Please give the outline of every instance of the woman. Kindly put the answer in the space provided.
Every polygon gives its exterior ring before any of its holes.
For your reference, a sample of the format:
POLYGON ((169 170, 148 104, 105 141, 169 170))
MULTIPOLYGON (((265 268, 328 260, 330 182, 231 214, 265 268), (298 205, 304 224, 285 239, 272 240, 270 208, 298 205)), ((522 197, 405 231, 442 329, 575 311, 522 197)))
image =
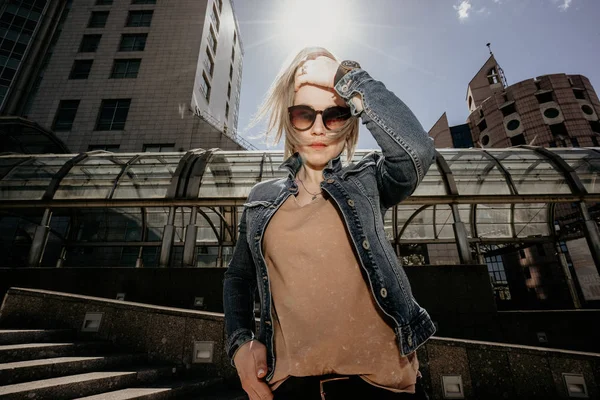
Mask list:
POLYGON ((434 145, 413 114, 402 101, 352 61, 339 62, 330 52, 321 48, 308 48, 301 51, 278 75, 258 115, 259 119, 270 113, 268 133, 275 131, 276 142, 284 135, 286 160, 282 165, 289 177, 261 182, 252 188, 240 220, 238 241, 224 281, 224 303, 228 353, 251 400, 266 399, 301 399, 362 398, 369 399, 426 398, 417 393, 418 360, 415 352, 435 331, 431 318, 414 300, 408 280, 384 232, 383 220, 386 210, 411 195, 434 159, 434 145), (360 117, 382 149, 382 154, 372 152, 355 164, 342 167, 340 157, 343 152, 351 159, 357 142, 360 117), (258 287, 261 305, 260 329, 255 337, 254 294, 258 287))

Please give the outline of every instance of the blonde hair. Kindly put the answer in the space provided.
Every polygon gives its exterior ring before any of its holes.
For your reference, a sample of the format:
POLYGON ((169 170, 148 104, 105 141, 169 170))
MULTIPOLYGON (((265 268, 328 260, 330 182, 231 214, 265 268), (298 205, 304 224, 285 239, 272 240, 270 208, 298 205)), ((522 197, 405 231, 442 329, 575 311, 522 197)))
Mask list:
MULTIPOLYGON (((294 87, 296 71, 305 61, 315 59, 320 56, 324 56, 333 60, 338 61, 334 55, 323 47, 306 47, 285 62, 282 68, 269 89, 250 126, 254 126, 260 121, 266 118, 268 122, 264 135, 266 139, 274 134, 273 143, 278 145, 283 135, 285 140, 284 147, 284 158, 291 156, 300 142, 293 127, 288 119, 288 107, 293 105, 295 92, 294 87)), ((359 125, 358 117, 351 117, 342 129, 328 134, 334 140, 344 137, 345 143, 344 149, 346 153, 348 162, 352 159, 358 141, 359 125)))

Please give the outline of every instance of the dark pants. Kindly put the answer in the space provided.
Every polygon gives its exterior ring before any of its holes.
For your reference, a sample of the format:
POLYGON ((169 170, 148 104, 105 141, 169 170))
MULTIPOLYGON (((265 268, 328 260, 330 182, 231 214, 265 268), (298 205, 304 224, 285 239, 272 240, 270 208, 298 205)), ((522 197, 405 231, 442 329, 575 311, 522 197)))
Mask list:
POLYGON ((297 377, 290 377, 279 387, 274 392, 274 400, 345 400, 350 399, 381 400, 401 400, 405 399, 420 400, 428 400, 429 398, 424 391, 421 383, 421 379, 417 379, 416 390, 416 394, 404 393, 395 393, 385 389, 379 388, 368 383, 358 376, 354 376, 346 377, 349 379, 327 380, 336 377, 342 378, 343 376, 327 375, 325 376, 297 377), (321 390, 325 393, 322 398, 321 390))

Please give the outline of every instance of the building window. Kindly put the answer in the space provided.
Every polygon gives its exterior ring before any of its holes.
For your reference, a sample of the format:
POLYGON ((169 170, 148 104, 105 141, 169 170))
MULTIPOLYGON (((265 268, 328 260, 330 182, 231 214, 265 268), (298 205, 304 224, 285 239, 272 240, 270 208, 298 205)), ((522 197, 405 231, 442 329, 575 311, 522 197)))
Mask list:
POLYGON ((225 118, 228 119, 229 117, 229 103, 226 103, 225 114, 225 118))
POLYGON ((536 97, 537 99, 539 104, 542 104, 555 101, 554 100, 553 97, 553 92, 551 91, 546 91, 548 92, 537 94, 536 93, 536 97))
POLYGON ((590 125, 591 128, 593 132, 600 133, 600 120, 596 121, 589 121, 590 125))
POLYGON ((591 137, 592 143, 593 145, 597 147, 599 146, 599 142, 597 136, 593 136, 591 137))
POLYGON ((523 270, 525 279, 531 279, 531 272, 529 267, 524 267, 523 270))
POLYGON ((214 3, 211 15, 211 19, 215 27, 215 29, 218 34, 219 31, 220 23, 219 19, 217 15, 217 11, 216 6, 214 3))
POLYGON ((504 117, 505 117, 517 112, 516 111, 515 104, 513 103, 501 108, 501 111, 504 117))
POLYGON ((499 76, 496 67, 494 67, 489 70, 488 75, 487 74, 489 84, 491 85, 499 83, 499 76))
POLYGON ((91 70, 92 65, 94 60, 75 60, 70 74, 68 79, 87 79, 91 70))
POLYGON ((235 47, 232 47, 231 59, 233 63, 235 60, 235 47))
POLYGON ((118 79, 125 78, 137 78, 137 77, 141 62, 141 59, 119 59, 115 60, 110 78, 118 79))
POLYGON ((219 12, 222 12, 223 1, 221 0, 217 0, 219 12))
POLYGON ((213 76, 214 68, 214 62, 211 54, 210 53, 208 46, 206 49, 206 57, 204 60, 204 62, 205 66, 209 73, 211 77, 213 76))
POLYGON ((100 41, 102 35, 96 34, 92 35, 84 35, 81 42, 79 49, 79 52, 95 52, 97 49, 99 45, 100 41))
POLYGON ((96 0, 95 6, 96 5, 111 5, 113 4, 113 0, 96 0))
POLYGON ((520 258, 522 259, 526 258, 526 257, 525 253, 523 249, 519 249, 519 252, 518 250, 520 258))
POLYGON ((556 108, 552 107, 551 108, 547 108, 543 113, 546 118, 552 119, 556 118, 560 115, 560 111, 556 108))
POLYGON ((95 129, 99 131, 112 130, 123 130, 124 128, 131 102, 131 99, 118 99, 116 100, 102 100, 98 121, 95 129))
POLYGON ((511 144, 511 146, 525 145, 526 143, 525 139, 523 134, 519 134, 510 138, 511 144))
POLYGON ((156 0, 132 0, 131 4, 156 4, 156 0))
POLYGON ((140 10, 138 11, 130 11, 128 17, 126 24, 127 27, 150 27, 153 14, 153 10, 140 10))
POLYGON ((585 100, 586 98, 583 89, 573 89, 573 92, 576 99, 580 99, 585 100))
POLYGON ((97 151, 99 150, 111 152, 118 152, 120 146, 118 145, 98 144, 94 144, 96 145, 89 145, 88 147, 88 151, 97 151))
POLYGON ((485 131, 483 130, 487 129, 487 124, 485 119, 482 119, 477 125, 478 128, 480 132, 485 131))
POLYGON ((175 150, 175 144, 171 143, 169 144, 145 144, 143 147, 143 152, 174 152, 175 150))
POLYGON ((53 125, 53 131, 70 131, 72 127, 77 111, 80 101, 81 100, 61 100, 57 111, 53 125))
POLYGON ((575 147, 580 147, 578 141, 578 139, 574 137, 572 137, 571 140, 572 146, 575 147))
POLYGON ((208 102, 210 98, 211 87, 208 79, 205 73, 206 72, 203 72, 201 81, 200 82, 200 88, 205 97, 208 102))
POLYGON ((492 283, 495 295, 498 300, 510 300, 511 298, 510 292, 506 275, 501 254, 500 255, 485 256, 485 260, 492 283))
POLYGON ((228 100, 231 96, 231 83, 228 84, 228 89, 227 94, 228 100))
POLYGON ((587 115, 592 115, 594 114, 594 110, 588 105, 585 105, 585 104, 581 106, 582 112, 587 115))
POLYGON ((233 76, 233 66, 231 63, 230 68, 229 75, 229 79, 232 80, 233 76))
POLYGON ((513 119, 508 122, 506 126, 509 131, 513 131, 519 128, 521 124, 519 120, 515 119, 513 119))
POLYGON ((483 146, 487 146, 489 144, 490 140, 489 136, 487 135, 483 135, 481 139, 481 142, 483 146))
POLYGON ((234 31, 233 40, 233 44, 235 45, 237 41, 237 35, 236 31, 234 31))
POLYGON ((561 123, 549 125, 550 130, 553 135, 554 136, 558 136, 562 135, 564 136, 568 136, 568 133, 565 124, 561 122, 561 123))
POLYGON ((90 18, 88 22, 88 28, 101 28, 105 27, 107 19, 108 19, 109 12, 107 11, 94 11, 93 13, 92 11, 90 18))
POLYGON ((212 50, 214 54, 216 54, 217 44, 217 42, 215 34, 213 30, 212 25, 209 30, 208 42, 209 42, 210 47, 212 50))
POLYGON ((119 48, 119 51, 144 51, 147 39, 147 34, 145 33, 143 34, 124 34, 121 36, 121 40, 119 48))

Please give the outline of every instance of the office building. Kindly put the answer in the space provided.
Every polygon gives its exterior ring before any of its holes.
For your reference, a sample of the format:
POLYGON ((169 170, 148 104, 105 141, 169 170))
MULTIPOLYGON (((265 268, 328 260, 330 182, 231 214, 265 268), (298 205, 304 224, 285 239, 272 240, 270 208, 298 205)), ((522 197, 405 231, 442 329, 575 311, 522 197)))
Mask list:
POLYGON ((60 33, 49 50, 51 54, 39 72, 39 78, 30 92, 29 105, 13 109, 12 115, 20 115, 55 133, 73 152, 104 150, 115 152, 184 151, 193 148, 243 149, 248 147, 236 133, 242 74, 243 48, 231 0, 179 0, 175 2, 160 0, 71 0, 63 13, 60 33))

